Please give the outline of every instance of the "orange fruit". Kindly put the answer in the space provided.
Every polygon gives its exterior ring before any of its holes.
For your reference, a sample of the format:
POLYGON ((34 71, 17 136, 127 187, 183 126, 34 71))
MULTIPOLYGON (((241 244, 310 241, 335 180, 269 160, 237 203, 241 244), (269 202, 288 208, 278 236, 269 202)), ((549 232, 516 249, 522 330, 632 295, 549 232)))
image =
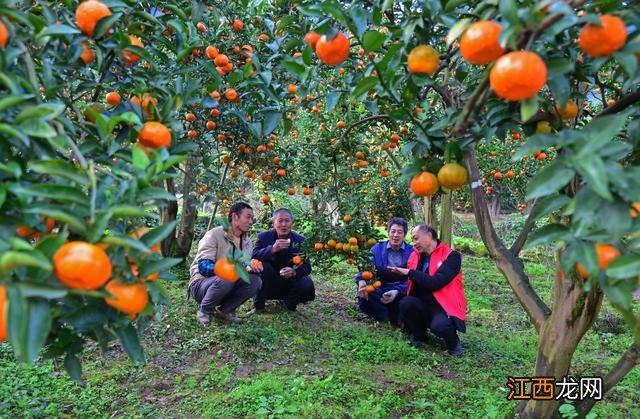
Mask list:
POLYGON ((336 66, 344 61, 348 58, 350 45, 347 37, 342 32, 338 32, 335 37, 329 40, 326 35, 322 35, 316 44, 316 54, 321 61, 328 65, 336 66))
POLYGON ((435 175, 429 172, 423 172, 415 176, 414 176, 410 182, 410 188, 416 196, 432 196, 438 191, 439 187, 438 181, 435 175))
POLYGON ((191 122, 195 121, 196 117, 193 113, 190 112, 185 115, 185 120, 189 122, 191 122))
POLYGON ((373 247, 377 242, 378 241, 374 238, 369 238, 366 243, 367 247, 373 247))
POLYGON ((523 100, 533 96, 545 85, 547 78, 547 67, 543 60, 536 54, 530 51, 515 51, 506 54, 497 59, 490 73, 490 84, 496 95, 504 99, 515 101, 523 100))
POLYGON ((437 69, 439 62, 439 55, 435 49, 432 46, 421 44, 412 49, 408 56, 407 63, 407 68, 410 73, 424 73, 433 74, 437 69))
POLYGON ((234 263, 230 262, 227 258, 222 258, 217 261, 214 267, 214 274, 220 278, 226 281, 230 282, 234 282, 238 280, 239 276, 236 271, 234 263))
POLYGON ((79 4, 75 13, 77 26, 89 37, 93 36, 95 27, 98 21, 103 18, 111 15, 110 9, 105 5, 99 1, 95 0, 88 0, 79 4))
POLYGON ((371 285, 368 285, 365 289, 367 293, 373 293, 375 291, 375 287, 371 285))
POLYGON ((380 288, 382 284, 381 281, 375 281, 372 285, 375 289, 380 288))
POLYGON ((351 245, 357 245, 358 243, 358 242, 357 238, 353 237, 351 237, 348 239, 348 243, 351 245))
POLYGON ((131 103, 141 107, 145 115, 148 116, 149 112, 149 107, 152 103, 156 107, 158 102, 157 99, 146 93, 144 93, 141 98, 135 96, 131 96, 130 99, 131 103))
POLYGON ((287 90, 289 94, 295 94, 297 93, 298 87, 294 84, 289 84, 287 90))
POLYGON ((217 124, 213 121, 209 121, 211 120, 207 121, 206 126, 207 129, 212 130, 216 128, 217 124))
POLYGON ((187 134, 188 137, 191 138, 195 138, 197 135, 197 131, 195 130, 189 130, 187 134))
POLYGON ((510 170, 506 172, 506 177, 509 178, 513 178, 515 175, 514 171, 512 170, 510 170))
POLYGON ((124 284, 113 278, 105 287, 105 290, 111 294, 111 297, 105 297, 105 302, 109 305, 129 315, 129 317, 133 319, 138 313, 144 309, 148 302, 147 286, 143 283, 124 284))
POLYGON ((5 48, 5 47, 7 43, 9 34, 8 35, 8 30, 4 23, 0 21, 0 48, 5 48))
POLYGON ((154 121, 150 121, 145 123, 143 127, 138 134, 138 140, 143 146, 152 148, 167 147, 171 146, 171 132, 165 125, 160 122, 154 121))
POLYGON ((322 243, 315 243, 314 245, 314 249, 317 250, 323 250, 324 248, 324 244, 322 243))
POLYGON ((602 15, 600 19, 601 26, 590 23, 584 26, 581 31, 579 37, 579 43, 580 47, 585 54, 592 56, 608 56, 622 48, 626 42, 627 34, 627 29, 623 20, 616 16, 612 15, 602 15))
POLYGON ((366 281, 373 279, 373 273, 369 271, 363 271, 362 274, 362 279, 366 281))
POLYGON ((234 89, 227 89, 225 92, 225 98, 228 100, 233 101, 237 99, 238 97, 237 91, 234 89))
POLYGON ((339 128, 345 128, 346 126, 346 122, 342 120, 339 120, 336 125, 339 128))
POLYGON ((202 22, 198 22, 196 26, 197 30, 201 32, 205 32, 207 29, 204 23, 202 22))
POLYGON ((284 177, 286 175, 286 171, 283 169, 279 169, 276 171, 276 175, 280 177, 284 177))
POLYGON ((301 265, 303 262, 302 256, 296 255, 294 257, 293 255, 292 261, 294 264, 295 265, 301 265))
POLYGON ((8 302, 6 296, 6 291, 5 287, 0 285, 0 342, 7 340, 7 320, 8 302))
MULTIPOLYGON (((130 233, 129 232, 129 236, 136 239, 140 239, 147 234, 150 230, 150 228, 145 226, 141 226, 139 227, 138 227, 130 233)), ((150 247, 151 251, 156 253, 160 253, 161 249, 161 244, 159 241, 158 243, 152 244, 150 247)))
POLYGON ((81 45, 83 49, 82 54, 81 52, 80 58, 82 59, 85 64, 89 64, 91 62, 95 59, 95 54, 91 48, 86 42, 82 42, 81 45))
MULTIPOLYGON (((126 48, 122 50, 122 55, 121 57, 125 65, 131 65, 139 61, 140 57, 132 52, 126 50, 126 48)), ((129 35, 129 39, 132 46, 145 47, 141 40, 137 36, 133 35, 129 35)))
POLYGON ((233 31, 239 31, 243 29, 244 25, 242 21, 238 19, 237 19, 233 21, 232 27, 233 31))
POLYGON ((265 194, 265 195, 262 196, 261 200, 263 203, 267 203, 271 200, 269 196, 265 194))
POLYGON ((219 55, 219 51, 216 47, 209 45, 205 50, 206 55, 211 59, 213 60, 219 55))
POLYGON ((304 195, 308 196, 312 194, 313 191, 312 188, 307 187, 303 189, 303 195, 304 195))
POLYGON ((227 65, 229 63, 229 59, 227 55, 223 54, 218 54, 214 59, 214 64, 219 67, 223 67, 227 65))
POLYGON ((443 187, 454 190, 462 187, 466 184, 468 180, 468 176, 467 171, 463 166, 457 163, 447 163, 438 171, 437 178, 439 184, 443 187))
POLYGON ((337 243, 336 242, 335 240, 331 239, 327 241, 327 247, 332 248, 336 248, 337 243))
POLYGON ((576 117, 578 113, 578 107, 576 103, 571 100, 569 100, 563 108, 559 108, 556 104, 555 108, 556 114, 558 114, 562 119, 566 120, 570 120, 576 117))
MULTIPOLYGON (((620 252, 613 246, 609 244, 601 243, 596 243, 595 247, 598 260, 598 266, 601 271, 605 270, 612 262, 621 256, 620 252)), ((576 268, 581 277, 588 278, 589 274, 580 263, 576 263, 576 268)))
POLYGON ((540 153, 536 156, 536 159, 540 161, 545 160, 547 156, 546 153, 542 152, 540 153))
MULTIPOLYGON (((39 229, 32 228, 25 226, 20 226, 16 228, 16 233, 21 236, 27 238, 34 238, 39 239, 42 235, 42 230, 37 230, 39 229)), ((46 225, 45 230, 44 228, 44 233, 48 233, 52 230, 55 225, 55 219, 48 217, 45 222, 45 217, 41 215, 40 218, 40 222, 46 225)))
POLYGON ((503 176, 501 172, 496 172, 494 173, 494 177, 497 181, 498 180, 502 179, 503 176))
POLYGON ((463 34, 460 41, 460 52, 463 58, 472 64, 483 65, 489 64, 504 54, 505 50, 501 46, 499 42, 499 36, 502 29, 501 25, 493 21, 479 21, 468 27, 463 34))
POLYGON ((304 40, 306 45, 307 44, 311 44, 310 45, 315 52, 317 43, 319 41, 320 37, 320 35, 314 31, 309 31, 305 36, 304 40))
POLYGON ((636 218, 640 212, 640 201, 638 202, 633 202, 630 208, 629 209, 629 213, 632 218, 636 218))
POLYGON ((343 216, 343 222, 346 223, 350 223, 352 220, 352 216, 348 214, 347 214, 343 216))
POLYGON ((121 97, 119 93, 115 92, 108 92, 106 96, 106 101, 109 105, 113 106, 117 106, 119 105, 121 101, 121 97))
POLYGON ((81 241, 72 241, 64 244, 57 250, 53 257, 54 273, 60 282, 70 288, 77 288, 87 290, 94 290, 103 286, 111 276, 112 272, 112 264, 106 252, 101 248, 95 245, 81 241))
POLYGON ((292 187, 287 190, 287 193, 291 196, 295 195, 296 191, 295 188, 292 187))

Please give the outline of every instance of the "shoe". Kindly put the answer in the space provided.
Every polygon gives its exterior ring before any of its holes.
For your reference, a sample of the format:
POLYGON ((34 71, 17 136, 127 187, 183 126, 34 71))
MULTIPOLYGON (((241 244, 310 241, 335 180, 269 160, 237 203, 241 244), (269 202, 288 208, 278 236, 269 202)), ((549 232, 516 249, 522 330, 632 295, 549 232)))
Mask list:
POLYGON ((412 335, 409 342, 410 345, 416 348, 420 348, 425 346, 425 342, 416 338, 412 335))
POLYGON ((196 319, 203 325, 207 325, 209 322, 210 324, 210 315, 207 314, 199 310, 198 310, 196 314, 196 319))
POLYGON ((216 311, 216 316, 221 319, 230 323, 236 324, 240 324, 244 321, 233 313, 224 313, 220 311, 216 311))
POLYGON ((463 355, 463 349, 460 341, 458 341, 455 346, 451 349, 448 350, 449 354, 452 356, 459 357, 463 355))
POLYGON ((259 315, 266 314, 267 312, 265 308, 253 308, 244 315, 244 317, 248 317, 254 315, 259 315))

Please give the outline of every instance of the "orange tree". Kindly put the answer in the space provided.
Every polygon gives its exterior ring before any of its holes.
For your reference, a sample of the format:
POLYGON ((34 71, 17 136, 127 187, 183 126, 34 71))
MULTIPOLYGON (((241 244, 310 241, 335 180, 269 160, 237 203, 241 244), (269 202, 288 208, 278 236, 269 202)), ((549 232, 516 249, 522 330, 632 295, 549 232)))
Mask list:
MULTIPOLYGON (((367 8, 332 1, 302 3, 301 9, 329 43, 336 32, 348 32, 351 48, 349 59, 340 63, 319 53, 318 58, 326 64, 347 67, 347 94, 340 94, 341 101, 372 99, 377 119, 390 119, 414 127, 415 136, 401 142, 402 151, 414 161, 403 170, 414 192, 427 196, 439 190, 435 175, 446 162, 464 161, 468 169, 473 208, 483 241, 530 318, 540 340, 534 375, 560 378, 569 374, 572 355, 584 334, 597 318, 604 295, 618 309, 634 332, 637 340, 622 356, 613 370, 604 376, 604 392, 608 391, 637 363, 639 354, 640 322, 632 304, 632 292, 638 285, 640 239, 636 205, 640 184, 638 173, 638 81, 637 42, 630 42, 638 28, 639 16, 618 2, 583 5, 582 1, 507 2, 478 2, 472 6, 460 1, 420 3, 397 7, 387 2, 371 2, 367 8), (482 141, 503 141, 512 129, 529 134, 513 155, 516 160, 546 149, 555 158, 528 180, 524 198, 531 203, 531 213, 518 239, 510 246, 497 236, 489 215, 487 196, 478 167, 477 153, 482 141), (531 284, 519 255, 526 242, 529 247, 552 242, 556 245, 557 275, 551 307, 545 303, 531 284), (587 110, 584 102, 596 88, 602 96, 602 107, 587 110), (356 49, 363 49, 363 62, 354 65, 356 49), (530 234, 538 219, 549 220, 546 225, 530 234), (500 27, 485 22, 464 33, 476 21, 494 21, 500 27), (583 267, 582 276, 575 271, 576 262, 583 267), (560 118, 573 121, 563 125, 560 118), (616 16, 599 19, 607 13, 616 16)), ((560 401, 525 400, 516 408, 522 417, 548 417, 557 411, 560 401)), ((305 63, 305 68, 296 72, 302 84, 309 82, 315 71, 313 64, 305 63)), ((576 408, 583 414, 591 410, 594 400, 577 402, 576 408)))

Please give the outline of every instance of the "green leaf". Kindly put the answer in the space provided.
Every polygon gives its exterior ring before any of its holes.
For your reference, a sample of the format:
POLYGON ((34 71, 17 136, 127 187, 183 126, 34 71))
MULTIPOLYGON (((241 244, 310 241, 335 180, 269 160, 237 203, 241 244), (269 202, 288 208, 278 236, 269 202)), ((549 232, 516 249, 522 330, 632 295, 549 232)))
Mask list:
POLYGON ((638 68, 638 58, 634 53, 621 51, 622 52, 616 52, 612 54, 615 60, 621 64, 627 74, 628 74, 630 78, 634 76, 638 68))
POLYGON ((148 212, 143 208, 129 205, 120 205, 111 208, 112 215, 112 219, 117 219, 127 217, 143 217, 154 218, 155 214, 148 212))
POLYGON ((94 38, 99 38, 103 36, 111 26, 112 26, 122 18, 122 13, 116 13, 105 17, 99 20, 95 26, 93 34, 94 38))
POLYGON ((466 5, 468 2, 465 0, 449 0, 446 5, 445 8, 445 12, 449 13, 450 12, 454 10, 458 7, 462 5, 466 5))
POLYGON ((19 288, 21 293, 24 298, 37 297, 48 299, 58 299, 63 297, 68 294, 68 289, 64 288, 56 287, 43 284, 24 282, 20 282, 15 285, 19 288))
POLYGON ((368 76, 370 77, 363 78, 357 85, 351 94, 352 97, 357 98, 366 93, 373 88, 378 84, 378 79, 375 77, 368 76))
POLYGON ((140 277, 144 278, 153 273, 164 271, 182 262, 184 260, 180 258, 163 258, 163 259, 144 264, 140 269, 140 277))
POLYGON ((130 248, 134 248, 143 252, 147 253, 151 253, 151 249, 146 246, 140 241, 132 238, 128 236, 116 235, 111 236, 106 236, 102 238, 101 242, 118 246, 121 246, 128 249, 130 248))
POLYGON ((40 252, 35 250, 29 251, 21 251, 11 250, 3 253, 0 257, 0 272, 8 272, 20 266, 38 268, 50 272, 53 268, 49 259, 43 256, 40 252))
POLYGON ((613 201, 613 197, 608 188, 608 177, 605 165, 602 159, 597 154, 592 154, 579 158, 573 159, 573 164, 576 168, 578 172, 588 183, 593 190, 601 197, 611 202, 613 201))
POLYGON ((31 94, 26 94, 24 95, 13 95, 5 97, 2 99, 0 99, 0 111, 3 111, 8 108, 12 107, 30 99, 31 99, 35 96, 31 94))
POLYGON ((293 60, 294 59, 288 59, 282 62, 282 66, 288 71, 299 77, 303 75, 306 69, 305 65, 302 64, 293 60))
POLYGON ((17 128, 25 134, 33 137, 42 138, 52 138, 57 136, 57 133, 54 128, 44 121, 38 120, 29 120, 17 126, 17 128))
POLYGON ((175 201, 176 199, 175 195, 168 193, 165 189, 157 187, 148 187, 139 192, 138 196, 136 198, 136 202, 141 204, 146 202, 158 200, 168 200, 175 201))
POLYGON ((134 166, 139 169, 143 170, 147 168, 151 162, 145 151, 142 148, 133 146, 132 149, 132 161, 134 166))
POLYGON ((536 203, 533 207, 531 215, 534 219, 538 219, 551 213, 563 207, 568 204, 571 200, 568 196, 564 195, 552 195, 543 198, 536 203))
POLYGON ((87 238, 90 243, 95 243, 101 239, 104 234, 106 229, 113 214, 112 209, 108 209, 103 212, 99 212, 95 220, 91 226, 90 224, 87 234, 87 238))
POLYGON ((631 307, 632 299, 632 294, 636 287, 635 280, 629 281, 623 281, 612 279, 604 275, 600 275, 599 280, 599 284, 607 297, 613 305, 628 311, 631 307))
POLYGON ((363 37, 363 47, 366 52, 371 52, 378 51, 384 43, 385 37, 379 32, 375 30, 370 30, 365 33, 363 37))
POLYGON ((37 34, 37 38, 41 38, 46 36, 61 35, 68 35, 81 33, 78 29, 67 25, 59 24, 54 24, 47 26, 44 30, 37 34))
POLYGON ((342 94, 342 92, 338 91, 331 91, 333 92, 328 93, 326 99, 326 108, 327 112, 331 112, 337 104, 339 101, 342 94))
POLYGON ((45 184, 34 184, 36 185, 24 186, 12 185, 9 190, 17 195, 32 196, 39 198, 47 198, 62 202, 70 202, 85 206, 88 206, 88 197, 81 191, 76 188, 68 186, 45 184))
POLYGON ((29 139, 25 133, 19 131, 7 124, 0 123, 0 134, 5 134, 9 136, 13 137, 21 141, 24 145, 28 147, 30 143, 29 139))
POLYGON ((114 330, 128 355, 133 362, 137 364, 143 364, 146 362, 143 350, 138 337, 137 331, 133 325, 129 323, 125 324, 119 324, 114 326, 114 330))
POLYGON ((65 356, 63 364, 64 364, 65 369, 69 375, 77 384, 83 384, 82 375, 82 367, 80 362, 76 355, 70 352, 68 352, 65 356))
POLYGON ((368 25, 369 13, 365 8, 361 7, 352 7, 349 9, 349 13, 355 26, 355 32, 358 37, 361 37, 364 33, 368 25))
POLYGON ((69 213, 60 209, 48 207, 32 207, 24 210, 25 213, 34 214, 38 214, 46 217, 50 217, 57 221, 62 223, 67 224, 82 233, 86 232, 86 226, 82 220, 74 214, 69 213))
POLYGON ((605 272, 609 276, 616 279, 635 278, 640 271, 640 255, 632 254, 629 254, 621 256, 609 265, 605 272))
POLYGON ((177 221, 172 221, 172 222, 160 225, 151 230, 141 238, 141 241, 149 247, 151 247, 158 243, 159 243, 171 234, 172 234, 175 228, 177 221))
POLYGON ((517 14, 518 8, 515 0, 499 0, 499 9, 500 13, 504 19, 513 25, 518 25, 520 22, 517 14))
MULTIPOLYGON (((452 26, 448 33, 447 38, 447 45, 451 45, 466 29, 472 22, 472 18, 466 18, 459 20, 456 24, 452 26)), ((450 7, 448 3, 447 8, 450 7)), ((454 2, 449 2, 452 3, 454 2)))
POLYGON ((283 116, 283 112, 267 112, 263 121, 262 122, 262 134, 267 135, 273 132, 281 121, 283 116))
POLYGON ((527 240, 526 248, 532 248, 544 244, 561 240, 571 236, 571 233, 568 227, 560 224, 549 224, 532 233, 527 240))
POLYGON ((621 131, 627 120, 628 113, 623 114, 607 115, 595 119, 584 128, 581 139, 583 140, 579 146, 576 158, 583 158, 595 153, 612 142, 610 141, 621 131))
POLYGON ((59 160, 42 160, 38 161, 29 161, 28 164, 29 169, 41 174, 44 174, 52 176, 58 176, 80 184, 84 186, 88 185, 89 181, 88 176, 76 166, 67 162, 59 160))
POLYGON ((535 95, 525 100, 520 102, 521 121, 525 122, 529 120, 533 116, 537 113, 538 109, 538 95, 535 95))
POLYGON ((574 176, 574 171, 560 165, 557 160, 556 160, 535 175, 530 181, 528 185, 526 199, 529 200, 536 198, 545 196, 557 191, 571 181, 574 176))
POLYGON ((302 55, 302 58, 303 62, 306 66, 310 66, 312 58, 313 50, 311 46, 312 45, 307 44, 304 48, 302 55))
POLYGON ((29 363, 33 363, 45 342, 50 330, 52 318, 50 312, 49 305, 46 301, 24 298, 16 287, 10 287, 8 290, 10 303, 8 316, 9 336, 16 358, 22 362, 29 363))

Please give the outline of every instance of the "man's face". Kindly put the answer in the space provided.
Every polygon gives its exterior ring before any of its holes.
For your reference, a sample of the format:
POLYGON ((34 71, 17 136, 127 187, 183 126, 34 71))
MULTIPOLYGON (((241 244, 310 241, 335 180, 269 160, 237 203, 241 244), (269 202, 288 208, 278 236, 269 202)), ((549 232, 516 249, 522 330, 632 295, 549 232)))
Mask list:
POLYGON ((400 246, 404 240, 406 233, 404 230, 403 226, 397 225, 398 224, 393 224, 388 231, 389 242, 392 247, 396 248, 400 246))
POLYGON ((292 226, 292 220, 291 216, 287 213, 283 211, 278 212, 273 220, 273 226, 277 233, 278 237, 286 237, 290 234, 292 226))
POLYGON ((253 210, 248 208, 244 208, 239 214, 232 214, 232 224, 235 224, 239 230, 243 233, 248 232, 251 228, 253 224, 254 220, 254 215, 253 210))
POLYGON ((431 233, 422 231, 415 227, 412 231, 412 235, 413 245, 416 250, 420 252, 430 252, 434 248, 435 240, 432 238, 431 233))

